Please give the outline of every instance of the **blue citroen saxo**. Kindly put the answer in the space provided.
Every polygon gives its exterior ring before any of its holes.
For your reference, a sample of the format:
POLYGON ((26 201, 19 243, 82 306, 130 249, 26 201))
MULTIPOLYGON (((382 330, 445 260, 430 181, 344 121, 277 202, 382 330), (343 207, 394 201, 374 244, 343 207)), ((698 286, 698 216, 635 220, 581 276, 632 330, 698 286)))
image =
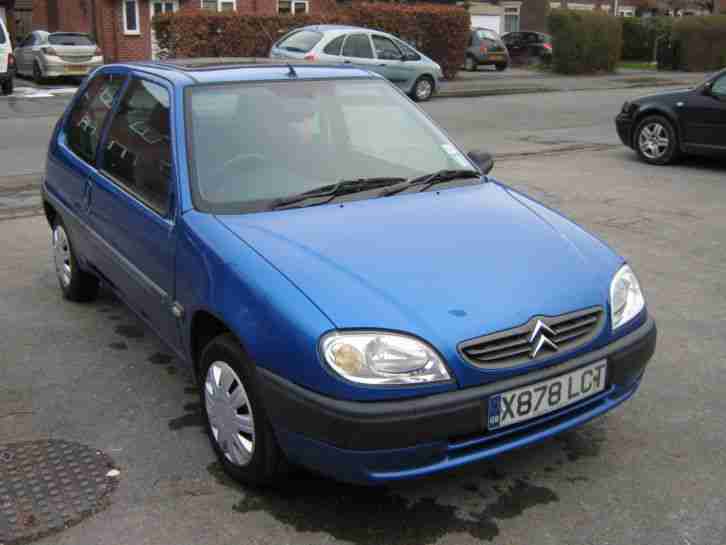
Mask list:
POLYGON ((270 60, 220 65, 203 60, 113 65, 99 68, 86 80, 53 131, 41 195, 51 229, 55 268, 64 297, 75 302, 93 299, 102 282, 131 308, 197 376, 210 442, 227 472, 241 481, 261 483, 277 478, 288 464, 298 464, 344 481, 373 484, 426 475, 502 454, 580 425, 626 401, 637 390, 656 343, 656 328, 633 270, 604 243, 550 209, 487 176, 493 165, 487 153, 464 153, 418 107, 382 77, 359 69, 270 60))

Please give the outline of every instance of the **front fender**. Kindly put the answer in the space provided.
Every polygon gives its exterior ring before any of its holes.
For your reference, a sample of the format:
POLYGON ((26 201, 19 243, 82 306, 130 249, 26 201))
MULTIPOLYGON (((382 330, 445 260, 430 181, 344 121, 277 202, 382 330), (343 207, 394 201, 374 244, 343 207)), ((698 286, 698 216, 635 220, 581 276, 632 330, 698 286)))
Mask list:
POLYGON ((326 374, 318 360, 317 347, 319 336, 332 328, 333 324, 297 287, 249 246, 238 238, 211 215, 191 211, 181 217, 176 256, 176 300, 185 308, 182 334, 185 352, 190 362, 194 362, 192 331, 193 316, 199 311, 208 312, 224 323, 237 337, 255 364, 309 388, 319 391, 326 374))

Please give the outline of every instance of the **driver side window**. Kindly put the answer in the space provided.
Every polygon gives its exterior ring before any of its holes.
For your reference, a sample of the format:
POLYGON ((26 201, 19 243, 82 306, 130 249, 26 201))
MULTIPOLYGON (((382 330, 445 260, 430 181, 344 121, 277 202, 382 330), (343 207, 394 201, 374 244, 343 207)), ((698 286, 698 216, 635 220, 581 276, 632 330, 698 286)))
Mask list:
POLYGON ((377 57, 378 59, 385 60, 401 60, 403 56, 397 46, 389 39, 383 36, 377 35, 373 35, 372 38, 377 57))

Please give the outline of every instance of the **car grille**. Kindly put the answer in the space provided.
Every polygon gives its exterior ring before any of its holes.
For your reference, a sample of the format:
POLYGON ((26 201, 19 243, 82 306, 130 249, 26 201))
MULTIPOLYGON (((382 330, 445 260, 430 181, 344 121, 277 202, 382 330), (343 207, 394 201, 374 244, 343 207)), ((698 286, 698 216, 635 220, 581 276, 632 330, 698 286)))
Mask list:
POLYGON ((92 56, 86 55, 79 56, 77 55, 62 55, 61 58, 63 61, 77 64, 84 63, 88 62, 92 60, 92 56))
POLYGON ((467 361, 481 367, 507 367, 529 362, 543 360, 554 355, 571 351, 587 343, 596 337, 604 323, 604 313, 602 307, 593 307, 586 309, 553 317, 547 316, 537 316, 520 326, 462 342, 459 346, 460 352, 467 361), (543 335, 545 341, 540 341, 543 335), (538 322, 542 323, 538 329, 538 322))

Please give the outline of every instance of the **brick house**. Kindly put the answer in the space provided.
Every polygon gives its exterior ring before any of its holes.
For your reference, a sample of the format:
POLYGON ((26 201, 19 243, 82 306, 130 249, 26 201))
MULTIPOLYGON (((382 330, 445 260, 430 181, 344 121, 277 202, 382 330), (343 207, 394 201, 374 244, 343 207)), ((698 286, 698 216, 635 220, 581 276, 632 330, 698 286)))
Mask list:
MULTIPOLYGON (((33 0, 33 11, 32 26, 34 30, 85 32, 95 36, 107 62, 151 59, 156 56, 157 51, 150 23, 153 15, 177 10, 186 6, 219 11, 238 11, 244 13, 273 14, 282 13, 316 13, 322 5, 329 3, 324 0, 33 0)), ((0 0, 0 5, 6 0, 0 0)))

